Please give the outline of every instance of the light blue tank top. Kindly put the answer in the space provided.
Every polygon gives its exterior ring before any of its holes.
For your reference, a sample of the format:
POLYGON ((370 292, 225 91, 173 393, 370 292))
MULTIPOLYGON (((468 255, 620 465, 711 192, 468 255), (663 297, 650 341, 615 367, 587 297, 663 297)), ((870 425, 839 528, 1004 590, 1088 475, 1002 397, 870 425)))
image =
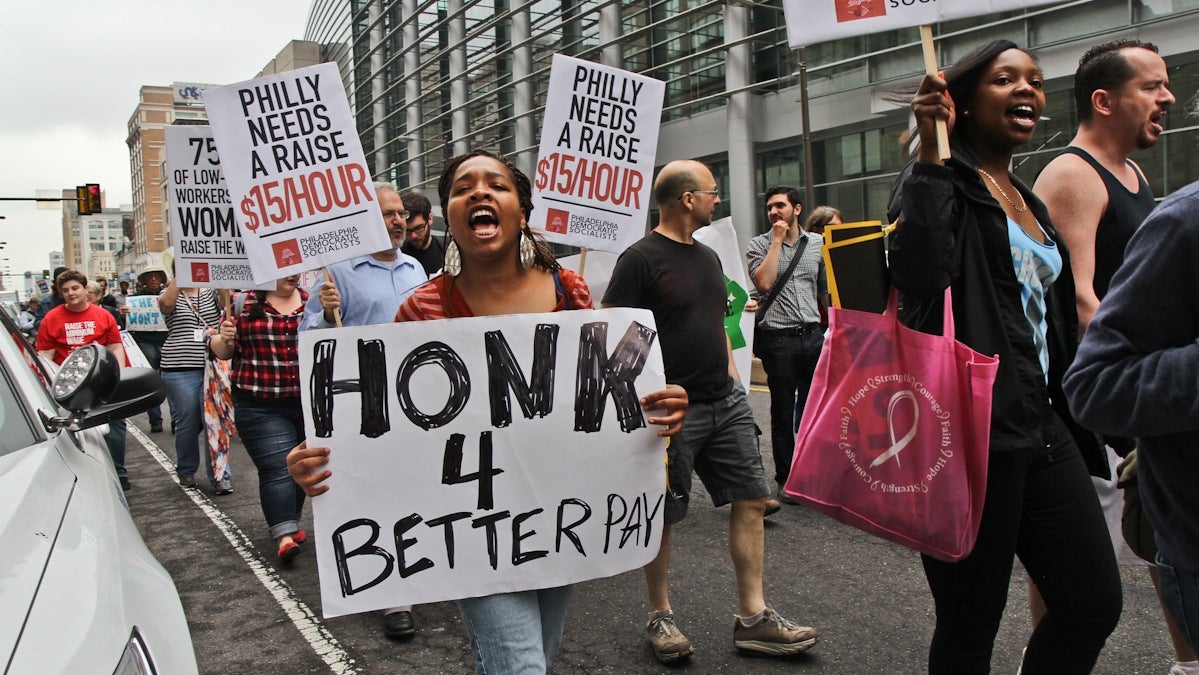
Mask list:
POLYGON ((1063 262, 1060 252, 1051 238, 1040 228, 1045 237, 1045 243, 1041 243, 1028 234, 1021 226, 1009 217, 1007 219, 1009 240, 1016 277, 1021 287, 1021 297, 1023 309, 1032 331, 1033 339, 1046 381, 1048 370, 1047 327, 1045 297, 1052 284, 1062 272, 1063 262))

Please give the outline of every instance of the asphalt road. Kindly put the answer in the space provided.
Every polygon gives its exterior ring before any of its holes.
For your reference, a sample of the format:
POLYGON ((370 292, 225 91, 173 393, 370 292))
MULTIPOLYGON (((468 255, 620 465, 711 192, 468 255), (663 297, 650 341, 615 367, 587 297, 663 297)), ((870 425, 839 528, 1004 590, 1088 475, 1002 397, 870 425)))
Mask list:
MULTIPOLYGON (((705 494, 695 494, 688 519, 674 529, 671 598, 681 627, 697 649, 691 660, 668 668, 657 663, 644 640, 644 583, 640 571, 579 584, 554 673, 642 673, 676 671, 690 673, 920 673, 926 671, 926 652, 933 625, 933 608, 917 555, 797 506, 788 506, 767 520, 766 585, 768 601, 788 618, 818 628, 824 639, 807 654, 784 660, 739 656, 730 640, 737 597, 726 546, 727 508, 713 509, 705 494)), ((458 614, 452 602, 417 607, 417 636, 406 643, 384 639, 378 614, 321 619, 315 556, 309 547, 290 568, 279 568, 258 503, 256 471, 240 444, 232 452, 234 494, 216 497, 207 490, 184 490, 173 480, 174 442, 168 433, 149 434, 145 414, 130 421, 127 458, 133 489, 127 495, 134 517, 151 550, 173 576, 186 609, 201 673, 470 673, 474 664, 458 614)), ((1164 674, 1173 660, 1154 591, 1143 568, 1123 568, 1125 611, 1094 672, 1164 674)), ((1014 673, 1029 632, 1025 577, 1016 564, 1007 613, 995 646, 994 673, 1014 673)), ((750 398, 761 427, 768 424, 768 395, 756 386, 750 398)), ((768 435, 761 446, 766 463, 770 464, 768 435)), ((311 532, 310 506, 303 523, 311 532)))

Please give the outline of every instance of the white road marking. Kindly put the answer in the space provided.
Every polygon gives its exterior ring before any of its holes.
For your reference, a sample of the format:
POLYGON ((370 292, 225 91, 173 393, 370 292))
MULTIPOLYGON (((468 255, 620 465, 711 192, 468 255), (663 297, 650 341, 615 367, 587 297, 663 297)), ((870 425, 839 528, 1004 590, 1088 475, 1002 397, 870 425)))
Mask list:
MULTIPOLYGON (((199 490, 184 490, 193 502, 216 526, 275 600, 313 650, 329 667, 331 672, 340 675, 360 672, 354 665, 353 659, 342 649, 337 641, 328 631, 315 613, 295 595, 290 586, 270 566, 266 565, 251 541, 229 517, 213 505, 210 499, 199 490)), ((177 482, 173 458, 168 457, 142 430, 129 423, 128 432, 141 443, 162 468, 177 482)))

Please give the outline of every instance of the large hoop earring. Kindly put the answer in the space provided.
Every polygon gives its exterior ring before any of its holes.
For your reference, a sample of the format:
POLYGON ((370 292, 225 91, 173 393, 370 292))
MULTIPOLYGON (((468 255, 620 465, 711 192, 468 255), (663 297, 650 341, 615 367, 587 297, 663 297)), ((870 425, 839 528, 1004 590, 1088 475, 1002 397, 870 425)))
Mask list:
POLYGON ((527 270, 533 266, 535 260, 536 248, 532 237, 525 228, 522 228, 520 235, 518 250, 518 259, 522 268, 527 270))
POLYGON ((443 271, 452 277, 458 276, 462 270, 462 262, 460 252, 455 240, 451 238, 445 249, 443 265, 443 271))

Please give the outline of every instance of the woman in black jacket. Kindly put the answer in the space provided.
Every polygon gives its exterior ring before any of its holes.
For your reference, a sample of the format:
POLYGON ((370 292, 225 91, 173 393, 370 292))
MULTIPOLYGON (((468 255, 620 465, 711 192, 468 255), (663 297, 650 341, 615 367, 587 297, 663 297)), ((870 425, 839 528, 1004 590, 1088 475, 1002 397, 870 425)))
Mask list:
POLYGON ((899 218, 888 255, 892 278, 902 295, 902 321, 925 332, 940 333, 943 291, 951 286, 957 338, 981 353, 1000 356, 993 396, 986 499, 977 544, 969 556, 956 564, 923 557, 925 573, 936 604, 937 624, 930 650, 930 673, 986 673, 1007 597, 1014 556, 1018 556, 1047 601, 1048 613, 1034 630, 1024 654, 1023 673, 1089 673, 1122 611, 1120 579, 1105 522, 1088 475, 1088 465, 1106 473, 1095 439, 1072 422, 1061 391, 1061 379, 1077 348, 1074 291, 1067 252, 1042 203, 1008 169, 1014 149, 1030 141, 1045 103, 1042 72, 1031 56, 1008 41, 996 41, 970 52, 942 77, 926 75, 911 103, 920 137, 918 156, 898 178, 891 201, 891 218, 899 218), (945 120, 951 129, 952 158, 942 162, 937 155, 935 120, 945 120))

